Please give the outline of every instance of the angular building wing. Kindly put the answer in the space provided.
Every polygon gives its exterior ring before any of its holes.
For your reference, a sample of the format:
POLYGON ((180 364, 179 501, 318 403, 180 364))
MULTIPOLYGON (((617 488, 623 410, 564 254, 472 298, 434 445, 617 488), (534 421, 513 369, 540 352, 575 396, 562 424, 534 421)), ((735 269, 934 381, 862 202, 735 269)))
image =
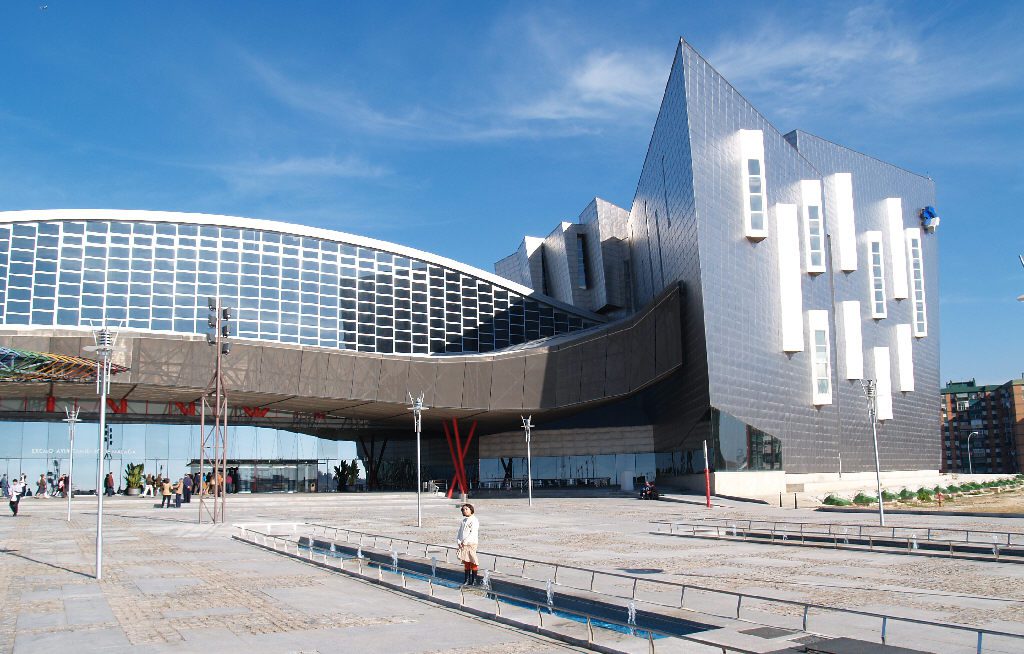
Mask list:
MULTIPOLYGON (((937 236, 922 227, 921 211, 935 203, 932 180, 800 131, 782 134, 685 41, 680 41, 626 225, 630 307, 642 307, 675 283, 684 288, 682 331, 684 370, 645 400, 645 417, 651 424, 661 472, 679 471, 674 454, 700 455, 701 440, 709 439, 715 471, 776 470, 798 473, 868 470, 874 463, 867 401, 861 379, 877 380, 882 466, 891 470, 936 470, 939 458, 935 405, 938 394, 938 314, 927 302, 937 296, 937 236)), ((545 262, 546 270, 575 267, 571 251, 560 264, 545 262)))

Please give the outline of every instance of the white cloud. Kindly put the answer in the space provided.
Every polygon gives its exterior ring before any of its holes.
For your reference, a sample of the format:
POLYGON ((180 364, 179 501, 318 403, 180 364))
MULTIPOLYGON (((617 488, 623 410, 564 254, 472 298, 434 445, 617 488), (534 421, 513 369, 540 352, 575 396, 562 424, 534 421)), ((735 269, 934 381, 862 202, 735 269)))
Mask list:
POLYGON ((358 157, 351 155, 341 159, 333 157, 293 157, 277 160, 263 160, 223 167, 219 170, 236 175, 242 175, 258 178, 306 177, 364 178, 378 178, 391 174, 386 167, 371 164, 358 157))
POLYGON ((920 121, 920 112, 955 99, 967 98, 981 91, 1010 86, 1020 81, 1019 67, 1014 64, 1024 54, 1016 40, 1007 41, 999 32, 1002 28, 998 23, 979 31, 966 30, 955 48, 933 33, 927 20, 914 23, 897 15, 887 5, 873 4, 850 9, 837 24, 795 24, 792 15, 784 20, 768 19, 742 36, 731 32, 706 54, 713 65, 743 93, 782 119, 797 119, 823 112, 859 113, 920 121))
POLYGON ((658 106, 668 74, 665 57, 657 57, 650 53, 593 50, 578 58, 572 58, 565 69, 558 72, 551 84, 552 88, 535 100, 509 109, 511 116, 529 120, 576 120, 609 121, 635 117, 638 110, 645 119, 658 106), (578 59, 582 59, 577 66, 573 63, 578 59))
POLYGON ((285 191, 301 191, 307 193, 338 180, 347 179, 369 180, 385 178, 392 174, 388 168, 368 162, 357 156, 350 155, 340 158, 331 156, 311 157, 294 156, 281 159, 258 159, 238 161, 226 164, 213 164, 197 166, 220 176, 234 192, 242 196, 266 196, 285 191))

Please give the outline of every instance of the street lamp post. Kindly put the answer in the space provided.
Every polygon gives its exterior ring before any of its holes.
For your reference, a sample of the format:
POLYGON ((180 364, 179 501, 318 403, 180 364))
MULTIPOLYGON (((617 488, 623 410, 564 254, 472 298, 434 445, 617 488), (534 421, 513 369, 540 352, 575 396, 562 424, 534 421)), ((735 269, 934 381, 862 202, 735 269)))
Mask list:
POLYGON ((423 406, 424 394, 422 393, 415 399, 409 391, 408 398, 411 405, 409 408, 413 413, 414 419, 414 428, 416 436, 416 488, 417 510, 417 527, 422 527, 422 509, 421 498, 422 492, 421 469, 421 436, 422 414, 427 408, 423 406))
POLYGON ((532 416, 521 417, 525 434, 527 457, 528 489, 528 494, 529 506, 532 507, 532 465, 531 448, 532 416))
POLYGON ((94 345, 83 348, 99 355, 97 362, 97 391, 100 396, 98 441, 99 440, 96 489, 97 503, 96 560, 96 571, 95 578, 99 581, 102 577, 102 534, 104 465, 105 457, 106 413, 107 397, 109 393, 112 357, 116 335, 104 326, 94 333, 94 345))
POLYGON ((973 469, 971 449, 971 444, 970 442, 972 437, 979 434, 977 431, 973 431, 968 435, 967 444, 967 451, 969 463, 969 474, 973 475, 973 469))
POLYGON ((877 433, 877 385, 874 379, 862 380, 863 387, 869 401, 869 416, 871 421, 876 472, 876 480, 877 498, 879 509, 879 518, 881 527, 885 525, 884 504, 880 480, 880 470, 878 446, 877 433))
POLYGON ((73 410, 69 407, 66 407, 66 417, 63 421, 68 423, 69 435, 69 469, 68 478, 66 482, 65 489, 67 496, 67 521, 70 522, 71 518, 71 505, 73 497, 73 474, 74 452, 75 424, 80 421, 78 417, 80 408, 76 406, 73 410))

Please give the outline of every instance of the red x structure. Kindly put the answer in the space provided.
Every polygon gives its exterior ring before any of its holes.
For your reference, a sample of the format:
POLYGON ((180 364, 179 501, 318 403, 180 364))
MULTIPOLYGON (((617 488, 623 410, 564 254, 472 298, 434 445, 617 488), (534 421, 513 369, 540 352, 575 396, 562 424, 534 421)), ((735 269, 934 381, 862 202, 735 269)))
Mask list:
POLYGON ((442 423, 455 469, 455 475, 448 489, 447 497, 451 498, 457 484, 460 488, 462 493, 468 493, 468 484, 465 473, 465 458, 474 435, 477 424, 474 420, 464 443, 461 442, 457 418, 451 418, 452 430, 450 431, 447 421, 442 423), (451 435, 454 434, 454 443, 451 435))

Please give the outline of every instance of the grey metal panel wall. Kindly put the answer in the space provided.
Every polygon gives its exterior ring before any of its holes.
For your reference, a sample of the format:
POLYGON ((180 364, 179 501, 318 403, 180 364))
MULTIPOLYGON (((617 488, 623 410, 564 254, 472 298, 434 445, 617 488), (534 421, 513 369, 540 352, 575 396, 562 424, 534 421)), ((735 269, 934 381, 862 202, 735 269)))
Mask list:
POLYGON ((463 399, 463 390, 465 378, 465 362, 461 360, 449 361, 437 361, 436 394, 436 405, 443 407, 461 407, 463 399))
POLYGON ((377 401, 400 403, 407 401, 409 366, 409 360, 405 358, 391 357, 383 357, 380 363, 380 369, 379 386, 377 396, 377 401))
POLYGON ((492 367, 490 361, 480 361, 466 360, 465 365, 465 378, 463 391, 462 408, 487 408, 490 403, 490 396, 492 367))
MULTIPOLYGON (((302 396, 319 398, 328 397, 327 388, 327 373, 329 365, 329 353, 324 351, 303 350, 300 365, 301 374, 297 383, 297 394, 302 396)), ((234 355, 234 349, 232 349, 232 358, 234 355)))
POLYGON ((523 401, 523 408, 533 408, 543 406, 544 389, 546 384, 545 374, 548 368, 548 354, 544 352, 528 354, 524 357, 524 371, 525 379, 523 401))
POLYGON ((352 399, 376 400, 379 386, 381 365, 381 360, 379 356, 358 356, 353 359, 353 376, 352 399))
MULTIPOLYGON (((862 323, 865 375, 874 376, 871 348, 878 346, 889 347, 892 360, 894 420, 884 422, 879 431, 879 454, 882 467, 888 469, 937 469, 941 454, 940 428, 938 243, 938 234, 923 234, 922 239, 927 307, 928 335, 913 339, 915 392, 899 393, 897 380, 895 324, 911 324, 913 308, 912 299, 887 299, 887 318, 873 320, 867 307, 869 282, 863 231, 871 230, 886 232, 886 216, 883 200, 888 197, 902 197, 904 228, 921 227, 917 213, 923 206, 935 204, 934 181, 803 132, 797 132, 788 136, 824 176, 843 171, 852 174, 855 216, 858 238, 858 270, 848 273, 834 272, 836 301, 859 300, 862 304, 862 323)), ((837 384, 840 418, 838 426, 844 469, 869 469, 874 465, 866 400, 859 381, 848 381, 840 377, 837 384)), ((890 248, 884 248, 888 292, 893 268, 890 248)), ((834 205, 833 197, 826 197, 827 208, 834 205)), ((840 358, 840 373, 846 363, 840 358)), ((833 240, 833 252, 838 244, 833 240)))
MULTIPOLYGON (((689 383, 685 393, 679 393, 675 403, 676 419, 664 428, 676 434, 664 436, 665 440, 682 439, 705 414, 708 406, 708 360, 706 352, 701 261, 698 240, 698 224, 694 193, 693 162, 689 134, 688 92, 682 42, 676 53, 664 96, 630 212, 628 227, 633 303, 639 306, 648 303, 664 288, 681 282, 685 290, 682 299, 682 341, 683 374, 689 383)), ((620 355, 617 347, 609 341, 609 383, 612 383, 612 366, 620 355)))
POLYGON ((801 274, 805 350, 789 354, 782 350, 779 278, 779 244, 774 207, 778 203, 801 205, 800 179, 819 179, 819 173, 797 153, 778 131, 688 44, 683 51, 698 226, 703 307, 708 365, 709 404, 783 440, 784 469, 791 472, 837 470, 838 448, 833 407, 816 408, 812 403, 811 363, 805 316, 807 310, 832 308, 828 276, 801 274), (768 238, 753 242, 744 235, 744 201, 738 133, 742 129, 762 130, 764 138, 768 238))
POLYGON ((328 366, 327 379, 328 393, 330 397, 347 398, 352 396, 354 365, 352 357, 338 353, 331 353, 328 366))
POLYGON ((610 396, 621 395, 629 391, 628 357, 629 353, 629 345, 627 334, 621 331, 608 334, 605 338, 607 344, 605 388, 605 393, 610 396))
POLYGON ((436 401, 435 387, 437 371, 437 365, 434 361, 416 358, 409 361, 408 380, 408 390, 417 396, 422 393, 424 397, 425 406, 434 406, 436 401))
POLYGON ((558 349, 554 354, 554 359, 556 363, 556 381, 555 406, 566 406, 579 403, 580 397, 580 388, 581 378, 580 374, 581 360, 580 346, 569 346, 558 349))
MULTIPOLYGON (((262 348, 258 346, 236 343, 232 345, 229 363, 224 368, 224 378, 226 389, 230 391, 256 388, 261 374, 261 367, 262 359, 261 352, 262 348)), ((136 344, 147 343, 142 339, 137 339, 136 344)))
POLYGON ((492 374, 489 409, 494 410, 518 410, 523 408, 523 397, 525 366, 525 357, 502 357, 493 359, 492 368, 492 374))
POLYGON ((579 346, 580 352, 580 375, 581 379, 580 394, 580 401, 585 402, 602 398, 605 393, 605 380, 607 361, 607 337, 601 337, 586 341, 579 346))

